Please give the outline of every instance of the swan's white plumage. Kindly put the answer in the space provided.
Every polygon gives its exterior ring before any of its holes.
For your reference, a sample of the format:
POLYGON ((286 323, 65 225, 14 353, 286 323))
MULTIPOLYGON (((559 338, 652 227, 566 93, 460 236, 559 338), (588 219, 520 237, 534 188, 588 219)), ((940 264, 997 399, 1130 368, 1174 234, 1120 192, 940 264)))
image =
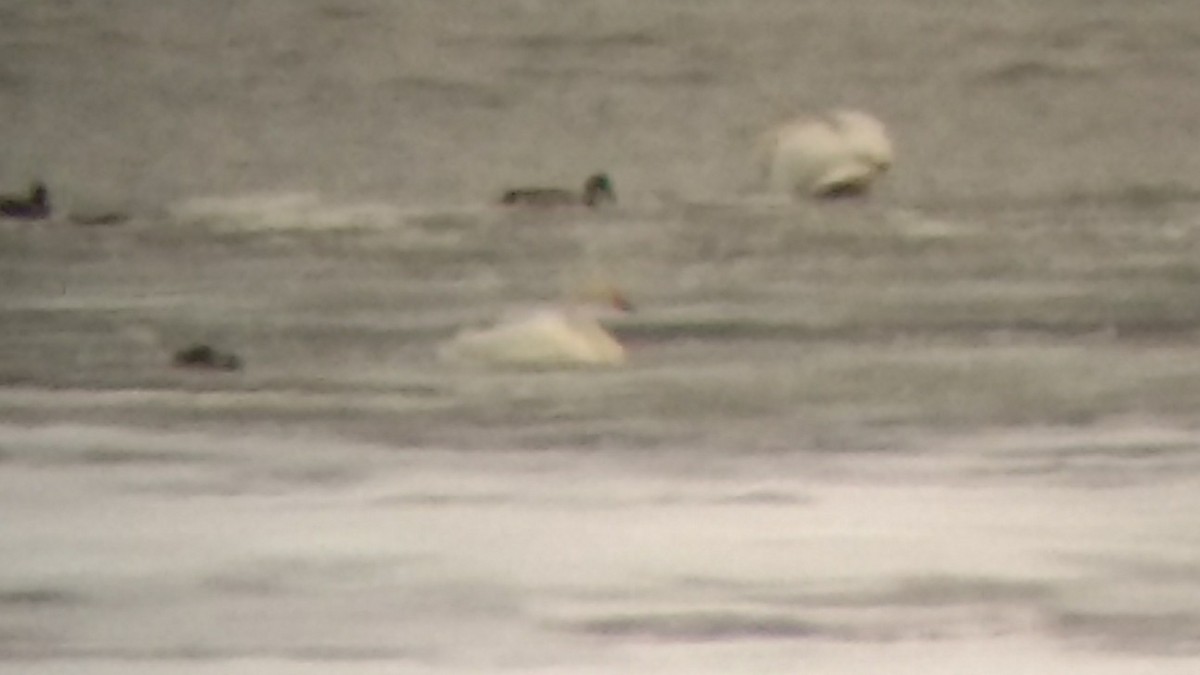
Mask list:
POLYGON ((506 320, 485 328, 464 330, 442 346, 441 355, 449 360, 497 365, 528 366, 604 365, 618 365, 625 362, 626 356, 623 346, 592 317, 573 314, 565 311, 542 310, 521 318, 506 320))
POLYGON ((850 110, 837 110, 821 116, 796 118, 771 130, 760 139, 758 154, 769 188, 798 195, 819 197, 865 192, 875 180, 890 168, 894 160, 894 149, 883 123, 867 113, 850 110))
POLYGON ((617 339, 600 324, 600 315, 606 308, 627 311, 631 307, 622 295, 613 290, 585 298, 593 304, 575 303, 559 307, 547 307, 506 317, 490 326, 464 329, 441 346, 438 354, 445 360, 488 365, 526 367, 597 366, 615 366, 626 362, 626 351, 617 339))

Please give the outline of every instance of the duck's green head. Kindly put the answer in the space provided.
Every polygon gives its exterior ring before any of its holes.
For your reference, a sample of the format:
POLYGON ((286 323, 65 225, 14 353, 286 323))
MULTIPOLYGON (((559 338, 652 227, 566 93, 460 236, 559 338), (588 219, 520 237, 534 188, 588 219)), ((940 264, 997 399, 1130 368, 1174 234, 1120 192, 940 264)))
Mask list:
POLYGON ((40 180, 31 185, 30 192, 30 202, 36 206, 45 207, 49 207, 49 202, 48 191, 45 185, 40 180))
POLYGON ((603 202, 616 202, 616 197, 611 180, 607 173, 598 173, 589 177, 584 186, 584 195, 585 203, 590 206, 596 206, 603 202))

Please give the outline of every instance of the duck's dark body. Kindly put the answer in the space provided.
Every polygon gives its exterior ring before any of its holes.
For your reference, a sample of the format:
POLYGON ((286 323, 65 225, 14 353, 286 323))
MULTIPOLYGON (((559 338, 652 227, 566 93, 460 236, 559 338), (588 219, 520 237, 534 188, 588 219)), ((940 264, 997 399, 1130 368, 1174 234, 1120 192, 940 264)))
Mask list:
POLYGON ((214 370, 232 371, 241 369, 242 365, 241 359, 235 354, 221 352, 207 344, 196 344, 180 350, 175 353, 172 361, 174 366, 186 368, 214 370))
POLYGON ((555 188, 521 188, 507 191, 500 200, 505 204, 522 204, 538 206, 556 206, 577 205, 581 203, 580 196, 570 190, 555 188))
POLYGON ((51 213, 48 191, 43 183, 38 182, 33 184, 27 197, 0 196, 0 217, 29 220, 46 219, 51 213))
POLYGON ((562 188, 523 188, 511 189, 504 193, 500 200, 501 204, 514 205, 524 205, 540 207, 573 206, 583 205, 594 208, 605 202, 615 202, 616 198, 611 181, 607 174, 601 173, 590 176, 584 184, 582 193, 562 188))

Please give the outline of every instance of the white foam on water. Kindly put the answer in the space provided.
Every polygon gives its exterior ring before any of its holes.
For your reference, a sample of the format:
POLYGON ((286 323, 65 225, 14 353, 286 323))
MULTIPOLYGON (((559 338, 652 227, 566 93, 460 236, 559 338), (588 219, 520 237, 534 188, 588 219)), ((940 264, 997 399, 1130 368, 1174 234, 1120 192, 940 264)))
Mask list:
POLYGON ((267 193, 204 197, 185 200, 170 209, 171 218, 184 223, 205 225, 217 229, 259 231, 300 229, 321 230, 391 227, 404 223, 404 215, 398 207, 380 202, 335 202, 311 191, 267 193))
MULTIPOLYGON (((348 672, 503 672, 785 672, 803 663, 807 672, 1020 672, 1086 667, 1090 673, 1174 673, 1198 662, 1187 624, 1196 590, 1187 566, 1200 544, 1194 534, 1200 498, 1194 478, 1172 483, 1095 489, 979 479, 961 482, 916 463, 925 480, 895 481, 893 472, 860 470, 870 457, 841 457, 814 474, 798 457, 712 457, 706 470, 683 452, 633 461, 618 454, 541 451, 451 452, 269 434, 176 433, 78 425, 39 427, 0 426, 0 598, 12 630, 0 672, 23 666, 37 672, 161 671, 306 672, 316 663, 348 672), (1174 635, 1146 635, 1144 626, 1166 621, 1180 626, 1174 635), (1174 576, 1145 576, 1154 566, 1175 570, 1174 576)), ((991 435, 984 444, 1012 443, 991 435)))

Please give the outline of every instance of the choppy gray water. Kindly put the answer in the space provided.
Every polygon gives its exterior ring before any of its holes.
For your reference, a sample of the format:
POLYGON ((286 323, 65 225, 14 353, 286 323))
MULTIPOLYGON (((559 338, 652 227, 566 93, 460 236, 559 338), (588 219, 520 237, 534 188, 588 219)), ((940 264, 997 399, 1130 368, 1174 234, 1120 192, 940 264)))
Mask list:
POLYGON ((43 224, 0 222, 0 672, 532 672, 1195 672, 1200 650, 1200 433, 1200 293, 1199 21, 1190 2, 986 2, 955 9, 938 2, 362 1, 100 2, 0 1, 0 184, 9 192, 44 178, 62 218, 43 224), (438 363, 435 347, 460 327, 557 294, 596 274, 620 281, 640 310, 613 325, 632 352, 629 366, 611 370, 487 371, 438 363), (757 193, 748 151, 757 132, 794 113, 843 104, 865 108, 887 122, 898 144, 898 165, 867 204, 796 205, 757 193), (576 185, 596 169, 612 174, 620 202, 614 209, 533 214, 494 206, 503 188, 526 184, 576 185), (201 340, 235 350, 247 363, 240 373, 181 372, 168 367, 171 350, 201 340), (119 227, 74 227, 64 216, 118 211, 133 215, 119 227))

